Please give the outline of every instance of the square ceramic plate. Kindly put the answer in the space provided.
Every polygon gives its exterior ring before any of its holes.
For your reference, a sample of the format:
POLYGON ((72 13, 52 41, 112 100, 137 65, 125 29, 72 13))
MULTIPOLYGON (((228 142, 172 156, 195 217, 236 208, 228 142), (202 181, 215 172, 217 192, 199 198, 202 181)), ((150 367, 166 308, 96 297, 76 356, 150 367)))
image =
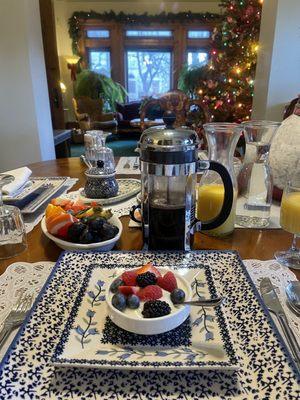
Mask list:
POLYGON ((284 343, 243 264, 236 252, 228 251, 158 252, 114 252, 107 253, 87 252, 65 252, 61 256, 40 293, 32 309, 0 364, 0 398, 5 400, 28 399, 42 400, 49 399, 78 400, 156 400, 183 399, 188 400, 211 399, 233 399, 237 400, 264 399, 299 399, 300 377, 284 343), (140 265, 150 260, 163 267, 176 266, 182 270, 200 264, 209 265, 217 292, 225 296, 226 301, 222 307, 230 328, 230 333, 240 366, 239 371, 213 370, 204 371, 172 369, 156 371, 138 370, 118 370, 112 369, 59 367, 50 362, 78 296, 84 284, 83 279, 92 264, 115 268, 120 265, 130 268, 135 265, 140 265))
MULTIPOLYGON (((107 306, 105 300, 105 294, 108 289, 108 283, 114 278, 121 275, 124 270, 139 266, 133 258, 131 266, 119 264, 117 268, 112 264, 100 265, 94 264, 90 265, 82 282, 82 286, 71 310, 70 316, 64 323, 64 330, 53 356, 52 361, 55 365, 125 369, 192 369, 216 369, 235 370, 239 367, 229 333, 229 329, 222 310, 222 306, 215 308, 191 307, 190 317, 181 326, 163 334, 155 335, 139 335, 131 333, 117 327, 107 316, 107 306)), ((164 268, 166 272, 173 269, 190 283, 193 293, 193 299, 216 297, 216 291, 209 265, 195 264, 186 268, 177 268, 176 263, 164 268)), ((155 266, 160 267, 156 262, 155 266)))

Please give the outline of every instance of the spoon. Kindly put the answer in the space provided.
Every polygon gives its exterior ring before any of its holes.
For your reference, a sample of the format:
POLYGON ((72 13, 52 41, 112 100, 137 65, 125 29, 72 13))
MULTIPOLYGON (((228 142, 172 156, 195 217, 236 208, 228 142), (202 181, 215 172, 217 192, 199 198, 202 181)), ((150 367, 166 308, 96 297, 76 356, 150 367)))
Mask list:
POLYGON ((285 289, 288 301, 290 304, 292 309, 298 310, 297 311, 299 314, 300 312, 300 281, 292 281, 287 285, 286 289, 285 289))
POLYGON ((287 303, 288 307, 296 316, 300 317, 300 310, 298 310, 287 298, 287 303))
POLYGON ((81 161, 85 163, 88 168, 92 168, 92 164, 86 159, 85 155, 81 155, 80 158, 81 161))
POLYGON ((186 301, 179 304, 177 305, 189 305, 193 306, 212 307, 216 307, 220 305, 223 301, 223 297, 216 297, 218 298, 211 299, 207 299, 192 301, 186 301))

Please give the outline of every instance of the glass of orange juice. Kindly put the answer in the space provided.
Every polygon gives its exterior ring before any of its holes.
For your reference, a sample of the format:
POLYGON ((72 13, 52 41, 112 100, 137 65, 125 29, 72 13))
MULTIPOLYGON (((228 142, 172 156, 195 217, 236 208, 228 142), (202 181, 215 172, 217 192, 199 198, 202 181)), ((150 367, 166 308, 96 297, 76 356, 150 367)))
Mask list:
POLYGON ((300 175, 296 174, 297 176, 292 177, 290 181, 289 180, 287 184, 284 191, 281 203, 280 220, 280 225, 284 230, 293 234, 293 238, 292 245, 290 249, 286 251, 279 251, 275 253, 275 259, 285 266, 296 269, 300 269, 300 250, 297 246, 297 237, 300 236, 300 175))

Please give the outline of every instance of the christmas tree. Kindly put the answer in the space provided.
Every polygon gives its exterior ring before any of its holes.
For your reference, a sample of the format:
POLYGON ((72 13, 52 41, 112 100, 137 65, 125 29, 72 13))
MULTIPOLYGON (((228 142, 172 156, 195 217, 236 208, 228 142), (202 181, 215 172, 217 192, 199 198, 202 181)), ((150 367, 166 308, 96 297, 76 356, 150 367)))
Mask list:
POLYGON ((220 5, 223 9, 223 21, 215 27, 212 34, 211 53, 210 61, 207 65, 196 68, 184 68, 180 79, 179 87, 188 92, 192 97, 202 99, 203 105, 209 109, 213 121, 233 121, 238 122, 251 118, 252 102, 257 54, 259 47, 258 42, 261 12, 262 0, 223 0, 220 5))

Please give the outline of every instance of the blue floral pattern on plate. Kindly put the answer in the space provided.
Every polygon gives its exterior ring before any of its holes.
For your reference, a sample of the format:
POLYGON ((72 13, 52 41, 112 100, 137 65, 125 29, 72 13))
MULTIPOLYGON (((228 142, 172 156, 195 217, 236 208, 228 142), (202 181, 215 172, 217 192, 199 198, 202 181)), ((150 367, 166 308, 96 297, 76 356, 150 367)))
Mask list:
POLYGON ((159 400, 180 399, 188 400, 209 399, 263 399, 298 400, 300 395, 299 389, 300 381, 293 362, 270 316, 237 253, 217 251, 202 251, 187 253, 114 252, 110 253, 63 253, 40 294, 32 310, 0 365, 0 398, 5 400, 28 399, 86 400, 90 399, 103 400, 159 400), (191 371, 180 371, 175 368, 169 371, 134 371, 98 370, 94 368, 65 368, 52 366, 50 361, 64 328, 62 321, 67 321, 75 301, 82 289, 83 293, 90 278, 85 274, 86 283, 81 279, 91 263, 109 264, 114 267, 121 263, 129 266, 145 263, 150 260, 162 266, 176 265, 182 269, 190 265, 204 263, 210 266, 217 291, 225 296, 227 300, 223 307, 241 368, 238 372, 207 371, 203 372, 191 371))
MULTIPOLYGON (((87 274, 90 279, 84 281, 88 283, 79 294, 75 302, 52 360, 57 365, 99 366, 100 367, 140 369, 170 369, 176 367, 182 369, 238 369, 238 362, 233 348, 225 318, 221 307, 210 309, 202 307, 192 307, 190 316, 191 320, 191 338, 189 346, 180 346, 176 349, 163 345, 159 351, 151 336, 144 336, 144 342, 135 347, 109 343, 104 343, 102 339, 106 321, 106 309, 105 296, 101 295, 105 288, 113 269, 117 277, 129 266, 120 263, 116 269, 111 265, 89 265, 87 274)), ((195 264, 188 268, 174 269, 189 282, 193 288, 193 298, 208 298, 216 295, 216 291, 209 265, 195 264)))

